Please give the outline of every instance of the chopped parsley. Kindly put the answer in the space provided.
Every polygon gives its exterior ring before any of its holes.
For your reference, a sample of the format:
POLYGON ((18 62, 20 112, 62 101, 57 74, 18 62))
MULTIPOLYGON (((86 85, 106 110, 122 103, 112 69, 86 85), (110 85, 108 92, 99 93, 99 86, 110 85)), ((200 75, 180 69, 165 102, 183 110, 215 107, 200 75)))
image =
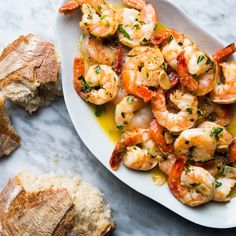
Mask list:
POLYGON ((148 42, 149 40, 145 38, 144 37, 142 41, 144 42, 148 42))
POLYGON ((219 127, 213 127, 212 132, 211 130, 210 136, 216 138, 214 139, 219 140, 220 136, 222 136, 222 134, 223 128, 219 127))
POLYGON ((130 40, 132 40, 130 36, 127 32, 123 27, 122 25, 119 25, 118 30, 119 28, 120 34, 121 32, 124 36, 126 38, 130 40))
POLYGON ((178 42, 178 45, 181 46, 183 45, 183 42, 178 42))
POLYGON ((172 35, 171 35, 169 39, 169 43, 170 42, 174 39, 172 35))
POLYGON ((215 184, 216 189, 217 188, 221 186, 222 184, 222 182, 216 181, 215 184))
POLYGON ((204 59, 204 55, 200 55, 197 60, 197 64, 198 64, 204 59))
POLYGON ((133 57, 137 56, 137 54, 128 54, 127 57, 133 57))
POLYGON ((162 153, 162 158, 165 160, 169 159, 168 158, 168 154, 166 153, 162 153))
POLYGON ((78 77, 78 80, 81 80, 82 82, 81 92, 85 92, 86 93, 91 91, 92 89, 93 88, 89 87, 84 77, 85 76, 82 76, 78 77))
POLYGON ((94 113, 96 117, 101 117, 102 114, 105 110, 106 109, 102 106, 96 106, 95 109, 95 113, 94 113))
POLYGON ((131 103, 134 99, 134 97, 132 96, 128 96, 128 98, 126 100, 127 103, 131 103))
POLYGON ((208 65, 212 63, 211 59, 209 58, 207 58, 206 65, 208 65))
POLYGON ((95 69, 96 74, 102 73, 101 72, 101 67, 99 66, 98 65, 95 69))
POLYGON ((107 15, 103 15, 101 18, 102 21, 104 19, 109 16, 107 15))
POLYGON ((193 108, 187 108, 186 110, 189 114, 193 114, 192 109, 193 108))
POLYGON ((120 130, 123 130, 124 129, 124 125, 117 125, 116 128, 120 130))
POLYGON ((202 183, 192 183, 190 184, 192 187, 196 187, 200 185, 202 183))
POLYGON ((189 164, 194 165, 195 163, 194 159, 190 158, 189 157, 188 162, 189 164))
POLYGON ((184 170, 185 168, 185 174, 191 173, 189 172, 191 171, 189 167, 185 167, 184 170))
POLYGON ((197 114, 200 116, 203 116, 203 112, 199 107, 197 110, 197 114))

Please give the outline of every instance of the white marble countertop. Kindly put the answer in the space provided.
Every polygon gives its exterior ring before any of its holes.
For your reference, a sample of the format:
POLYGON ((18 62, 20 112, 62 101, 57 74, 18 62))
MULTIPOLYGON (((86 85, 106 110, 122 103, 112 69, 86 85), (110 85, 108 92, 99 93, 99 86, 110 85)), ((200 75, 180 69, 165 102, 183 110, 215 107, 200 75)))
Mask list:
MULTIPOLYGON (((72 176, 75 175, 80 175, 87 181, 99 187, 105 194, 105 199, 112 207, 114 217, 117 223, 117 229, 113 234, 121 236, 132 235, 137 236, 141 235, 150 236, 159 235, 163 236, 172 235, 189 235, 193 236, 198 235, 235 235, 236 229, 224 230, 218 230, 210 229, 193 224, 175 214, 153 201, 137 193, 122 183, 111 174, 108 170, 104 168, 88 150, 81 141, 74 129, 66 109, 63 98, 58 98, 50 107, 43 109, 31 116, 21 109, 11 104, 8 104, 13 123, 22 138, 22 146, 11 157, 0 161, 0 189, 4 186, 9 177, 12 177, 22 170, 29 169, 42 172, 48 172, 52 171, 60 174, 72 176)), ((53 0, 23 0, 19 1, 11 0, 1 1, 0 8, 0 51, 10 42, 16 38, 21 34, 32 32, 41 36, 55 43, 54 23, 57 6, 59 1, 53 0)), ((236 0, 226 0, 222 1, 210 0, 203 0, 199 1, 193 0, 171 0, 181 7, 198 23, 223 40, 228 44, 236 40, 236 13, 235 15, 236 4, 236 0)))

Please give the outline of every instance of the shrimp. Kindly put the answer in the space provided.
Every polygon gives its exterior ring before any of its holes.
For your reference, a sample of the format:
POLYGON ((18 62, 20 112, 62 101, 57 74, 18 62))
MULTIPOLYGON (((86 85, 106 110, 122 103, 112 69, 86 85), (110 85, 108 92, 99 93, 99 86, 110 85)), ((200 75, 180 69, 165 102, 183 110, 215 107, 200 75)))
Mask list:
POLYGON ((82 39, 81 49, 86 59, 89 61, 93 60, 95 63, 102 64, 110 66, 114 63, 116 56, 117 50, 110 45, 105 45, 101 39, 93 37, 88 35, 84 35, 82 39))
POLYGON ((230 195, 231 190, 232 190, 236 183, 236 180, 223 177, 225 178, 220 178, 216 180, 215 187, 214 195, 213 200, 219 202, 225 202, 230 201, 232 197, 230 195))
POLYGON ((218 75, 218 66, 208 55, 201 52, 197 50, 193 51, 184 50, 178 55, 177 60, 177 69, 180 81, 183 86, 193 92, 198 96, 203 96, 213 90, 216 84, 218 75))
POLYGON ((151 43, 158 46, 162 46, 162 52, 167 63, 175 70, 177 70, 177 58, 180 53, 186 48, 188 48, 195 49, 196 47, 191 40, 190 40, 183 34, 179 32, 169 28, 165 28, 167 29, 163 29, 160 33, 154 34, 151 40, 151 43))
POLYGON ((152 140, 152 136, 149 129, 140 129, 138 128, 131 131, 128 131, 123 134, 121 140, 117 143, 115 148, 110 159, 110 165, 113 170, 117 170, 122 160, 123 160, 125 166, 132 169, 144 171, 150 170, 154 168, 158 163, 161 158, 159 154, 159 150, 156 145, 154 141, 152 140))
POLYGON ((218 51, 213 55, 213 59, 218 63, 222 62, 223 61, 232 55, 236 50, 235 44, 233 43, 229 45, 222 49, 221 49, 218 51))
POLYGON ((115 120, 117 127, 121 128, 123 130, 127 127, 134 116, 134 112, 135 112, 144 106, 145 104, 142 99, 137 98, 131 95, 128 96, 123 98, 120 103, 116 105, 115 114, 115 120))
POLYGON ((204 130, 208 131, 210 137, 214 138, 217 146, 217 150, 220 152, 224 152, 228 151, 228 149, 233 140, 233 138, 231 134, 223 127, 213 122, 205 121, 207 122, 203 122, 200 126, 197 127, 199 128, 206 129, 204 130))
POLYGON ((143 0, 135 0, 137 1, 129 0, 123 0, 124 4, 133 8, 123 8, 121 15, 121 24, 119 25, 118 32, 119 41, 125 45, 131 47, 136 47, 142 45, 144 45, 148 43, 155 28, 157 21, 157 16, 156 12, 154 8, 151 4, 147 3, 143 0))
POLYGON ((210 136, 208 130, 206 130, 202 128, 194 128, 192 129, 186 130, 182 132, 176 140, 174 144, 175 151, 177 155, 183 155, 194 161, 207 161, 211 159, 212 159, 216 149, 216 142, 214 138, 210 136))
POLYGON ((236 161, 236 139, 234 139, 229 148, 229 161, 233 163, 235 163, 236 161))
POLYGON ((158 78, 160 77, 160 73, 165 73, 163 69, 159 67, 165 62, 163 56, 158 48, 155 48, 146 46, 137 47, 132 49, 126 56, 125 62, 123 66, 122 77, 122 82, 124 87, 128 93, 136 96, 143 99, 145 102, 151 100, 153 96, 154 92, 148 88, 151 87, 155 87, 159 86, 158 78))
POLYGON ((221 63, 220 65, 223 71, 223 73, 225 80, 224 82, 219 81, 211 93, 210 96, 212 100, 213 101, 217 103, 224 104, 231 104, 236 102, 236 63, 231 63, 221 63))
POLYGON ((119 15, 114 7, 102 0, 100 4, 83 4, 81 8, 83 14, 82 16, 82 20, 79 25, 80 25, 81 29, 90 34, 97 37, 101 37, 101 38, 113 35, 116 31, 118 27, 119 15))
POLYGON ((106 65, 93 65, 89 67, 85 76, 84 77, 85 71, 83 58, 75 58, 74 65, 74 86, 78 94, 86 101, 97 105, 101 105, 106 103, 114 99, 117 94, 119 83, 119 78, 116 74, 112 69, 112 68, 106 65))
POLYGON ((168 185, 173 195, 184 204, 194 207, 208 202, 213 198, 215 187, 215 179, 209 172, 204 169, 200 167, 192 166, 185 166, 186 161, 185 157, 178 157, 175 162, 173 166, 169 175, 168 181, 168 185))
POLYGON ((182 91, 176 90, 175 92, 171 93, 170 98, 171 102, 180 110, 178 113, 172 113, 168 111, 165 96, 163 90, 159 89, 156 95, 152 100, 151 104, 153 113, 158 123, 162 126, 166 128, 171 132, 178 132, 191 128, 195 123, 198 118, 197 109, 198 102, 196 97, 190 94, 181 92, 182 91))
POLYGON ((176 159, 175 155, 169 155, 165 158, 167 159, 164 159, 158 163, 160 170, 164 172, 167 175, 169 175, 174 164, 176 160, 176 159))

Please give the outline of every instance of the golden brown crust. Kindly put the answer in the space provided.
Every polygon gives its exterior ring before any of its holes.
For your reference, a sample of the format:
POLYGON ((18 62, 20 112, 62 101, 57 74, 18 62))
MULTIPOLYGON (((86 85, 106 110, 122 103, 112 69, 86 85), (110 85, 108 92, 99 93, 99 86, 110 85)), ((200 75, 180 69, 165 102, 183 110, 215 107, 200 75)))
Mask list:
POLYGON ((75 217, 76 215, 75 208, 66 189, 59 189, 55 190, 49 189, 43 190, 36 192, 26 192, 22 187, 17 177, 10 181, 6 187, 0 195, 0 235, 13 236, 27 235, 48 236, 50 235, 57 236, 67 235, 73 229, 75 222, 75 217))
POLYGON ((36 81, 40 83, 40 84, 44 84, 57 81, 60 64, 58 60, 55 48, 51 43, 39 37, 32 34, 25 36, 23 35, 10 44, 4 49, 0 58, 0 88, 3 88, 13 81, 27 81, 25 82, 36 81))
POLYGON ((12 126, 11 126, 9 117, 5 109, 5 102, 4 98, 0 96, 0 157, 5 156, 3 155, 8 155, 20 146, 20 137, 12 126))

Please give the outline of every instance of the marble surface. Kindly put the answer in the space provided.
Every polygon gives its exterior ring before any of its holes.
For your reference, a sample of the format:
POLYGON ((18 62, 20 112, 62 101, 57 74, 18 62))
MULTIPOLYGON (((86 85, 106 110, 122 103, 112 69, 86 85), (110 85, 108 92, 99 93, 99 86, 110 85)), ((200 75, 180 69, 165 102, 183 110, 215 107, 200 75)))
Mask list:
MULTIPOLYGON (((22 146, 11 157, 0 161, 0 188, 3 188, 8 179, 23 170, 28 169, 38 172, 48 172, 52 171, 59 174, 71 176, 78 175, 82 176, 85 180, 97 186, 104 192, 106 201, 112 206, 113 214, 117 224, 117 229, 113 235, 125 236, 127 235, 142 236, 140 235, 150 236, 159 235, 163 236, 172 235, 189 235, 193 236, 198 235, 235 235, 236 229, 222 230, 215 230, 199 226, 187 221, 151 200, 137 193, 122 183, 100 164, 84 145, 78 136, 74 129, 66 109, 63 98, 59 98, 49 107, 41 110, 31 116, 21 109, 11 104, 8 104, 9 111, 12 117, 12 121, 22 138, 22 146)), ((19 1, 11 0, 1 1, 0 8, 0 51, 10 42, 20 35, 32 32, 41 36, 55 43, 55 14, 59 1, 53 0, 23 0, 19 1)), ((172 0, 178 5, 184 9, 195 21, 226 42, 226 44, 236 41, 236 16, 235 12, 236 4, 236 0, 226 0, 222 1, 208 0, 197 1, 195 0, 172 0)))

